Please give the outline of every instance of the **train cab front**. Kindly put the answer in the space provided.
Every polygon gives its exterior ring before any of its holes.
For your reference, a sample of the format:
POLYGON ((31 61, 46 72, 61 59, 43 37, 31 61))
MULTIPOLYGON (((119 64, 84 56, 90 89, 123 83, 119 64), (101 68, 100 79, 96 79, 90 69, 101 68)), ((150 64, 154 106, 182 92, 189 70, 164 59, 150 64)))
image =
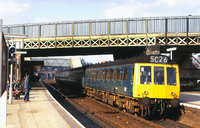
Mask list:
MULTIPOLYGON (((178 108, 179 106, 180 85, 179 72, 178 65, 162 64, 143 63, 139 63, 135 65, 136 72, 135 77, 133 88, 133 97, 137 97, 139 100, 141 104, 142 108, 145 108, 144 112, 145 111, 159 111, 161 115, 166 109, 171 108, 178 108)), ((149 114, 150 112, 145 113, 146 114, 149 114)), ((141 113, 144 114, 143 112, 141 113)))

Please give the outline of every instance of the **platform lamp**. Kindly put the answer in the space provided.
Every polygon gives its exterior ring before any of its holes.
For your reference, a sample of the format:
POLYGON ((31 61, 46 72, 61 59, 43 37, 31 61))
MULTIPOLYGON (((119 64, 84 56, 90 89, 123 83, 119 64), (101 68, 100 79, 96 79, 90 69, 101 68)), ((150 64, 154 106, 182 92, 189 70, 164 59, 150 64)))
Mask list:
MULTIPOLYGON (((12 81, 13 77, 13 62, 15 61, 13 57, 13 54, 21 55, 22 54, 27 54, 27 51, 20 51, 12 50, 10 49, 9 51, 11 55, 11 60, 10 58, 11 63, 10 70, 10 76, 11 74, 10 79, 10 84, 9 93, 10 91, 9 96, 9 104, 12 104, 12 83, 13 79, 12 81)), ((17 65, 19 64, 19 57, 18 55, 16 62, 17 60, 17 65)), ((17 79, 18 78, 19 70, 17 66, 17 79)))
MULTIPOLYGON (((27 35, 23 35, 11 34, 4 34, 4 36, 8 38, 12 38, 12 45, 9 49, 9 53, 11 54, 11 58, 9 59, 10 61, 10 81, 9 96, 9 104, 12 104, 12 97, 13 99, 12 95, 12 91, 13 87, 12 89, 13 74, 13 61, 14 63, 13 55, 16 54, 17 54, 16 47, 16 45, 14 45, 14 38, 27 38, 28 36, 27 35)), ((9 47, 9 44, 8 45, 9 47)))

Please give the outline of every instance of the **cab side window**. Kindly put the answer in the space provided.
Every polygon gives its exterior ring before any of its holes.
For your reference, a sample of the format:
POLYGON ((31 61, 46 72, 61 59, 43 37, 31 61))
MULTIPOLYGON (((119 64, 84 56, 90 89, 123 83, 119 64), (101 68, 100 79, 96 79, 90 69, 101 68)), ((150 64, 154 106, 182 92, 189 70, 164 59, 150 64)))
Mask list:
POLYGON ((140 69, 140 83, 143 84, 151 84, 151 67, 149 66, 141 66, 140 69))

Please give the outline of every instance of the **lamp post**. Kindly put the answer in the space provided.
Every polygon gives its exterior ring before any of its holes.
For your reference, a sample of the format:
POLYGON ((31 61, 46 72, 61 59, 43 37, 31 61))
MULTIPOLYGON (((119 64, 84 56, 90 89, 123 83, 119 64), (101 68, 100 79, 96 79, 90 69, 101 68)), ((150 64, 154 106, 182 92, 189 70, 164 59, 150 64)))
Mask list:
MULTIPOLYGON (((13 55, 15 51, 15 47, 12 47, 9 49, 10 55, 11 53, 10 64, 10 82, 9 95, 9 104, 12 104, 12 100, 13 96, 12 94, 13 86, 12 88, 13 74, 13 61, 14 63, 13 59, 13 55)), ((14 39, 12 39, 12 45, 14 46, 14 39)))
MULTIPOLYGON (((11 61, 10 66, 10 81, 9 96, 9 104, 12 104, 12 100, 13 96, 12 93, 13 87, 12 86, 13 82, 12 84, 13 78, 13 63, 14 63, 13 59, 14 61, 13 56, 15 54, 17 54, 17 51, 15 50, 16 48, 14 40, 14 38, 27 38, 27 35, 23 35, 11 34, 5 34, 5 37, 10 38, 12 38, 12 45, 9 49, 9 51, 11 55, 11 57, 10 61, 11 59, 10 63, 11 61)), ((24 52, 23 50, 22 52, 24 52)), ((8 45, 9 47, 9 44, 8 45)))
MULTIPOLYGON (((13 60, 13 54, 21 54, 19 55, 23 54, 27 54, 27 52, 25 51, 16 51, 15 53, 11 53, 11 57, 10 61, 11 59, 10 72, 10 82, 9 95, 9 104, 12 104, 12 97, 13 99, 12 94, 13 86, 12 88, 13 74, 13 64, 14 60, 13 62, 14 58, 13 60)), ((18 65, 18 61, 17 59, 17 63, 18 65)), ((17 71, 17 75, 18 76, 18 73, 17 71)), ((17 79, 19 78, 17 77, 17 79)))
POLYGON ((9 95, 9 104, 12 104, 12 97, 13 99, 12 94, 12 89, 13 91, 12 84, 13 79, 12 81, 13 75, 13 54, 11 54, 11 58, 10 71, 10 82, 9 95))

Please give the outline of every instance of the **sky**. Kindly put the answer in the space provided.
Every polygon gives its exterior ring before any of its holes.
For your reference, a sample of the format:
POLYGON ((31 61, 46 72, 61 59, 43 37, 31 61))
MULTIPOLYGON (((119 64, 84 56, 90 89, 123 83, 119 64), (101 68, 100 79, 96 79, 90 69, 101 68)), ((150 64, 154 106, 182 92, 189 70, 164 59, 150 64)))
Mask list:
MULTIPOLYGON (((99 62, 108 61, 113 61, 114 59, 113 60, 113 55, 111 54, 108 54, 104 55, 94 55, 86 56, 88 55, 78 56, 73 56, 59 57, 60 56, 52 57, 44 57, 48 59, 49 58, 50 59, 55 58, 59 58, 63 59, 64 57, 65 59, 69 58, 67 59, 72 58, 80 58, 85 60, 85 62, 92 63, 94 64, 99 62)), ((25 58, 28 60, 30 60, 30 58, 25 58)), ((39 57, 32 57, 35 58, 41 58, 39 57)), ((42 58, 44 58, 43 56, 42 58)))
MULTIPOLYGON (((0 0, 0 19, 3 19, 3 25, 25 24, 30 23, 58 22, 63 21, 73 21, 106 19, 123 18, 146 17, 174 16, 200 15, 199 4, 200 6, 200 0, 0 0)), ((110 56, 106 57, 101 55, 97 57, 92 56, 89 60, 96 63, 96 58, 102 58, 106 60, 113 60, 113 57, 110 56)))
POLYGON ((106 19, 121 18, 146 17, 172 16, 186 16, 190 14, 195 15, 199 15, 200 13, 199 4, 200 6, 200 0, 0 0, 0 19, 3 19, 3 24, 6 25, 21 24, 30 23, 53 22, 65 21, 84 20, 106 19))

